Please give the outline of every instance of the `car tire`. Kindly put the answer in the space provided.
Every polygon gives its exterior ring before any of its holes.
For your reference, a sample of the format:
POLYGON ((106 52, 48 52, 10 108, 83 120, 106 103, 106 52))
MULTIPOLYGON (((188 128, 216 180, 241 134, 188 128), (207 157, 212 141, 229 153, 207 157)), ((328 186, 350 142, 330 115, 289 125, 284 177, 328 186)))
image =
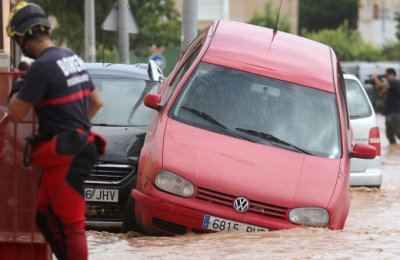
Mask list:
MULTIPOLYGON (((131 192, 129 192, 129 195, 125 211, 125 213, 123 221, 121 233, 126 233, 132 231, 138 232, 139 231, 136 224, 135 215, 135 199, 131 197, 131 192)), ((131 191, 136 188, 137 184, 137 176, 136 174, 133 178, 132 183, 130 190, 131 191)))

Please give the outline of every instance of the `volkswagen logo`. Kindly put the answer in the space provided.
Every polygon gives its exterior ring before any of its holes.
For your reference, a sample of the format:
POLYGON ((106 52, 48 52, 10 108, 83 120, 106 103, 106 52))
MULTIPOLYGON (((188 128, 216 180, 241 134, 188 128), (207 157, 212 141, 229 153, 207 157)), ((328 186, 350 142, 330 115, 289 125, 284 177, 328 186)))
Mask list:
POLYGON ((246 198, 242 197, 237 198, 234 202, 234 209, 239 212, 246 212, 248 210, 249 206, 249 202, 246 198))

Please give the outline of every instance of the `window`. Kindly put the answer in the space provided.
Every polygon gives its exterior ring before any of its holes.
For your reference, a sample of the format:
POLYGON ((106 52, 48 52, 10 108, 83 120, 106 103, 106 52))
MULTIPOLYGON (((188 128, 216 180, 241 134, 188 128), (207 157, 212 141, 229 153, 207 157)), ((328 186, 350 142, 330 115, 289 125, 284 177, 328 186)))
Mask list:
POLYGON ((363 90, 363 86, 357 81, 353 79, 345 79, 345 80, 347 95, 348 104, 350 116, 351 119, 363 118, 371 116, 372 112, 372 110, 369 104, 368 98, 365 94, 363 90))
POLYGON ((349 127, 349 117, 347 103, 346 92, 346 88, 345 83, 342 72, 340 67, 338 67, 339 88, 340 97, 343 110, 343 114, 346 128, 348 131, 349 127))
POLYGON ((91 121, 95 125, 129 126, 133 125, 138 126, 148 126, 152 117, 153 110, 143 105, 143 101, 146 94, 151 93, 156 93, 158 84, 151 81, 128 79, 106 79, 94 78, 92 77, 93 82, 100 95, 104 105, 91 121))
POLYGON ((209 27, 205 29, 193 40, 193 41, 191 45, 189 45, 189 46, 183 55, 180 61, 181 62, 185 62, 185 61, 189 55, 193 52, 193 50, 197 49, 203 43, 208 31, 209 27))
POLYGON ((274 144, 261 137, 254 137, 251 131, 272 135, 286 142, 290 143, 315 155, 330 158, 341 158, 340 128, 335 94, 287 82, 228 68, 206 63, 199 63, 181 90, 169 113, 169 117, 186 124, 217 133, 254 141, 262 144, 275 146, 274 144))
POLYGON ((183 65, 178 72, 173 80, 171 84, 172 85, 168 87, 167 93, 164 100, 164 103, 168 101, 170 97, 175 90, 176 88, 179 84, 181 80, 184 76, 197 57, 200 51, 202 46, 199 46, 192 54, 183 65))

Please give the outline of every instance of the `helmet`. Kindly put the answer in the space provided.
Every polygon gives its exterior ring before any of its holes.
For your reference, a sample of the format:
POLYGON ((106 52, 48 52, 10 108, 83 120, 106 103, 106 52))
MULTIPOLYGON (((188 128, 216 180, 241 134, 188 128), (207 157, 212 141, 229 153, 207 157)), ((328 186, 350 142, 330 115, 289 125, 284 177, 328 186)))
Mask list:
POLYGON ((47 18, 46 14, 43 9, 39 6, 35 4, 23 2, 20 2, 11 12, 8 21, 7 30, 8 36, 12 38, 16 35, 24 36, 28 31, 32 34, 32 28, 36 26, 42 31, 46 31, 46 29, 50 29, 52 27, 50 23, 47 18))

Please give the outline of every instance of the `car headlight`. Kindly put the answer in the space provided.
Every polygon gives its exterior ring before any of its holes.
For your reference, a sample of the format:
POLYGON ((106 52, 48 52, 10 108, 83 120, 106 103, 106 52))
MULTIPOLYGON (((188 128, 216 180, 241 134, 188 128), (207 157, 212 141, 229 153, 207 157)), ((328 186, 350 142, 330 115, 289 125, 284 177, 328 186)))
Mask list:
POLYGON ((187 180, 176 174, 172 172, 165 170, 163 170, 158 173, 157 174, 155 178, 155 183, 156 187, 160 189, 178 196, 185 197, 190 197, 194 194, 195 188, 193 184, 187 180))
POLYGON ((289 213, 289 219, 292 223, 300 225, 315 227, 324 227, 328 224, 330 216, 327 210, 323 208, 317 207, 303 207, 299 208, 296 208, 292 209, 289 213))

